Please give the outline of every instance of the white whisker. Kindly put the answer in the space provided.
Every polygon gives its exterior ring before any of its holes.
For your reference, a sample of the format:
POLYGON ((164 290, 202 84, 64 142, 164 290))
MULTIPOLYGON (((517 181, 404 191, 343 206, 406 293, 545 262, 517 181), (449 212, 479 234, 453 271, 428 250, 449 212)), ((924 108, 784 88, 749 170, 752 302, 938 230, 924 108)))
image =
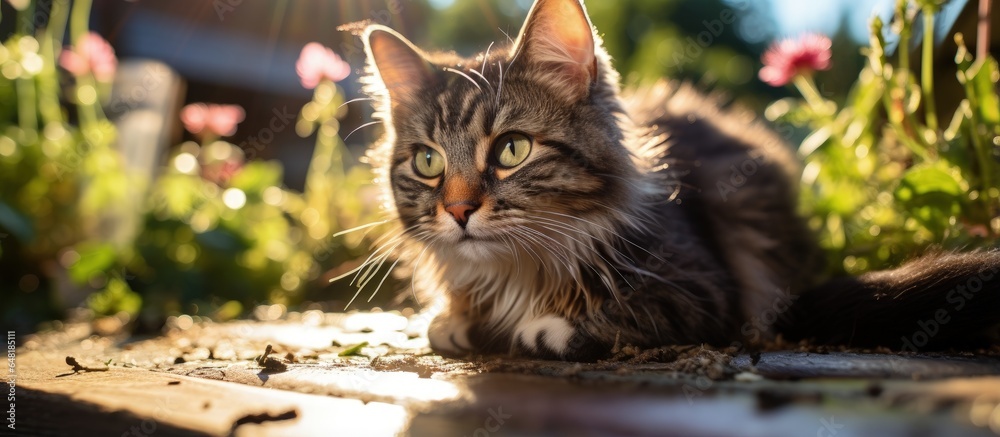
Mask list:
POLYGON ((501 234, 500 237, 501 240, 508 249, 508 250, 514 259, 515 267, 516 269, 515 274, 516 278, 520 276, 520 261, 517 252, 516 247, 512 245, 508 237, 501 234))
POLYGON ((356 267, 345 273, 333 278, 329 280, 330 283, 335 282, 353 274, 358 271, 364 268, 365 267, 365 263, 363 263, 356 267))
POLYGON ((479 91, 483 91, 482 90, 481 86, 473 79, 469 76, 463 72, 452 68, 445 67, 444 70, 445 71, 457 74, 463 77, 475 86, 479 91))
MULTIPOLYGON (((346 310, 351 305, 365 287, 374 277, 374 273, 380 270, 384 263, 393 252, 397 248, 406 243, 406 240, 401 240, 369 264, 369 267, 361 277, 357 291, 344 309, 346 310)), ((370 302, 374 296, 381 287, 388 275, 400 260, 397 259, 391 266, 389 270, 380 282, 379 285, 368 300, 370 302)), ((404 237, 404 235, 400 235, 384 245, 383 248, 404 237)))
POLYGON ((495 42, 495 40, 493 43, 492 41, 486 50, 485 53, 483 57, 483 62, 481 70, 485 73, 485 70, 490 51, 493 46, 495 42))
MULTIPOLYGON (((372 259, 388 246, 394 243, 404 237, 406 233, 419 225, 414 225, 406 229, 389 232, 375 240, 372 244, 373 246, 377 246, 377 248, 366 260, 363 264, 362 267, 366 265, 370 262, 374 262, 372 259), (380 242, 389 237, 392 236, 386 243, 382 244, 380 242)), ((358 279, 358 275, 355 275, 350 284, 353 285, 358 279)))
POLYGON ((383 284, 388 277, 399 262, 398 258, 389 268, 384 276, 380 282, 367 301, 370 302, 381 288, 383 284))
POLYGON ((376 121, 374 121, 366 123, 358 127, 352 131, 346 136, 342 140, 345 141, 349 138, 356 132, 366 127, 373 126, 371 125, 382 123, 381 119, 376 121))
POLYGON ((470 72, 476 75, 483 80, 490 89, 494 89, 491 83, 486 78, 483 74, 478 71, 474 69, 470 69, 470 72))
POLYGON ((499 60, 498 62, 500 80, 499 78, 499 85, 498 90, 496 96, 496 101, 495 103, 497 107, 499 104, 503 88, 504 80, 502 64, 499 60))
MULTIPOLYGON (((371 254, 369 256, 366 260, 357 267, 328 281, 332 283, 345 278, 353 273, 357 273, 368 265, 369 261, 379 253, 385 246, 380 247, 371 254)), ((382 239, 397 232, 391 232, 384 235, 377 240, 373 245, 376 245, 382 239)), ((352 280, 350 284, 353 284, 357 277, 356 275, 352 280)), ((393 237, 392 241, 400 237, 398 236, 394 238, 393 237)))
MULTIPOLYGON (((544 245, 540 246, 559 258, 566 269, 566 273, 576 281, 576 282, 581 288, 585 288, 579 280, 578 275, 579 269, 573 268, 574 260, 571 260, 569 254, 573 253, 571 249, 554 238, 534 229, 524 227, 523 229, 537 236, 548 240, 554 243, 558 246, 563 249, 557 253, 544 245)), ((573 257, 577 262, 581 261, 575 253, 573 257)), ((600 277, 600 274, 595 271, 600 277)))
POLYGON ((353 228, 341 231, 334 234, 333 235, 334 238, 351 233, 356 231, 373 227, 381 225, 393 221, 393 219, 389 219, 380 221, 358 226, 353 228))
POLYGON ((618 269, 595 249, 592 245, 588 244, 569 235, 553 227, 543 224, 538 224, 543 228, 560 234, 578 243, 584 247, 589 249, 605 263, 605 265, 615 270, 618 274, 629 287, 634 290, 635 289, 618 269))
MULTIPOLYGON (((377 255, 388 246, 397 242, 402 236, 397 236, 391 240, 374 252, 366 259, 365 263, 369 267, 362 273, 360 273, 353 278, 349 285, 354 285, 355 282, 359 280, 359 274, 362 282, 370 273, 376 262, 382 259, 385 254, 377 255)), ((395 246, 391 247, 395 249, 395 246)))
MULTIPOLYGON (((623 280, 631 289, 636 290, 618 269, 611 263, 601 255, 592 247, 577 240, 562 232, 544 225, 539 225, 544 228, 570 238, 591 249, 604 263, 601 267, 605 273, 601 273, 592 264, 584 262, 605 284, 620 307, 627 310, 631 315, 637 326, 639 326, 638 318, 632 309, 622 301, 619 295, 618 288, 607 276, 610 272, 606 271, 608 267, 616 271, 623 280)), ((552 237, 545 236, 557 244, 565 246, 552 237)))
POLYGON ((612 229, 591 221, 578 217, 551 211, 541 211, 539 212, 552 214, 572 219, 579 220, 592 225, 598 227, 611 233, 625 242, 641 250, 662 262, 666 263, 667 261, 643 248, 637 244, 626 238, 612 229))
POLYGON ((416 259, 411 276, 411 292, 414 300, 420 307, 420 303, 418 297, 416 296, 415 285, 416 273, 419 267, 424 255, 430 247, 429 245, 425 246, 416 259))
POLYGON ((338 105, 338 110, 347 105, 353 103, 361 101, 373 101, 376 99, 369 97, 367 98, 356 98, 345 102, 339 106, 338 105))
POLYGON ((510 44, 514 44, 514 40, 510 37, 509 33, 498 27, 498 31, 499 29, 501 33, 503 33, 510 43, 510 44))
MULTIPOLYGON (((537 265, 539 269, 543 266, 544 262, 534 249, 528 244, 515 238, 514 241, 527 251, 529 252, 529 256, 538 261, 537 265)), ((517 229, 511 229, 512 236, 517 237, 526 238, 523 234, 518 232, 517 229)))
MULTIPOLYGON (((562 229, 569 231, 575 232, 580 235, 590 237, 594 241, 604 243, 601 239, 594 236, 588 232, 576 226, 553 219, 542 217, 535 215, 532 219, 543 221, 551 225, 560 227, 562 229)), ((604 244, 618 255, 626 259, 633 267, 636 263, 633 259, 610 244, 604 244)))

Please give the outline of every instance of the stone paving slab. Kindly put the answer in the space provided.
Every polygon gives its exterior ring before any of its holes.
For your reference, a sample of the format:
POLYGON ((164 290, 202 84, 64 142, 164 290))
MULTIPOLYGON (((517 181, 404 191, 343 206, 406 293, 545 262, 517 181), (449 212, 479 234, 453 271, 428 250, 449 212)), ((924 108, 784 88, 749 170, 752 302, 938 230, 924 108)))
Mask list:
POLYGON ((313 314, 284 321, 181 324, 161 335, 146 338, 93 334, 97 324, 69 324, 55 331, 28 337, 18 352, 19 426, 33 435, 229 435, 394 435, 439 436, 656 435, 815 436, 1000 435, 1000 358, 986 354, 936 354, 902 355, 874 351, 776 350, 752 354, 692 346, 623 353, 614 360, 592 363, 524 360, 501 357, 471 357, 466 360, 446 359, 430 353, 425 338, 412 330, 413 319, 391 314, 313 314), (73 372, 65 357, 71 356, 83 366, 109 370, 73 372), (258 358, 270 346, 267 360, 258 358))
POLYGON ((23 364, 19 373, 20 392, 17 431, 20 435, 53 435, 217 436, 330 435, 331 430, 337 435, 391 435, 405 425, 406 411, 400 406, 374 402, 365 403, 354 399, 312 395, 181 376, 135 368, 112 367, 105 371, 68 372, 65 366, 54 365, 59 359, 42 353, 30 352, 19 357, 23 364))
POLYGON ((990 375, 1000 375, 1000 358, 970 355, 899 355, 883 353, 866 353, 834 352, 822 354, 792 351, 762 352, 754 363, 754 357, 745 354, 734 357, 731 363, 735 368, 746 371, 751 371, 764 377, 775 379, 830 378, 840 377, 849 378, 883 378, 928 379, 990 375))

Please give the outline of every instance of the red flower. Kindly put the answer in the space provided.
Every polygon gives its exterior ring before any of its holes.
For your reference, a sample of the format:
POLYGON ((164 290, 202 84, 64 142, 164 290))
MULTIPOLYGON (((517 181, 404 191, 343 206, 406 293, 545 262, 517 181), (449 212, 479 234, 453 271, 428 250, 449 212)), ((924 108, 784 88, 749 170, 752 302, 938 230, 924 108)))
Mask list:
POLYGON ((237 105, 223 105, 196 103, 185 106, 181 112, 181 120, 187 130, 193 134, 199 134, 205 131, 220 137, 231 136, 236 132, 237 125, 245 119, 245 113, 243 108, 237 105))
POLYGON ((111 45, 97 33, 91 32, 81 38, 74 47, 68 47, 60 53, 59 64, 73 75, 78 77, 90 73, 100 82, 108 82, 113 79, 117 68, 117 59, 111 45))
POLYGON ((807 34, 796 40, 788 39, 775 43, 763 54, 762 59, 764 66, 759 72, 759 79, 775 87, 786 85, 796 76, 810 74, 815 71, 830 69, 831 51, 832 42, 828 37, 817 34, 807 34))
POLYGON ((316 42, 312 42, 304 46, 296 65, 296 71, 300 78, 302 86, 308 89, 314 89, 319 83, 325 79, 337 82, 346 78, 351 72, 351 67, 330 49, 316 42))

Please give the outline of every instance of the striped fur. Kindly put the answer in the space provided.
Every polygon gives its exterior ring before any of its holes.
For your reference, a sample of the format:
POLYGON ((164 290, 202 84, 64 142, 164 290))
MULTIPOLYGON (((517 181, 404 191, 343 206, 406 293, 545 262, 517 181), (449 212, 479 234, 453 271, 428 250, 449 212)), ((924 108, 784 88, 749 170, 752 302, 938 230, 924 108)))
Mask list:
POLYGON ((376 116, 386 127, 386 135, 367 154, 385 194, 385 207, 400 226, 382 253, 390 252, 413 270, 413 285, 425 299, 444 300, 443 309, 430 325, 429 334, 433 348, 443 354, 510 353, 569 359, 589 359, 607 355, 616 343, 649 346, 683 343, 744 344, 772 338, 777 317, 792 305, 800 292, 814 286, 819 251, 795 208, 798 167, 787 146, 747 114, 728 109, 686 87, 664 82, 649 88, 622 92, 618 77, 579 0, 537 0, 517 40, 466 59, 451 53, 425 53, 388 28, 371 25, 364 33, 370 62, 364 90, 375 99, 376 116), (498 165, 494 142, 511 131, 529 136, 534 144, 526 160, 511 169, 498 165), (421 177, 412 162, 425 146, 444 157, 446 164, 441 176, 421 177), (460 198, 479 205, 465 224, 449 215, 445 199, 460 198))

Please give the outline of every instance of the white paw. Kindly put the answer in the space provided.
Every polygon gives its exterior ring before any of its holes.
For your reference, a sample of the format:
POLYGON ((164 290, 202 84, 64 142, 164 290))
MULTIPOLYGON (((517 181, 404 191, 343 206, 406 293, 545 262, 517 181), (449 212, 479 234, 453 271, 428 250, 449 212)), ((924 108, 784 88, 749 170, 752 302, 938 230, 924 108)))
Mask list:
POLYGON ((560 355, 564 355, 569 347, 569 343, 575 333, 575 329, 568 321, 561 317, 549 314, 529 321, 520 323, 515 329, 515 336, 520 343, 535 352, 542 346, 560 355), (540 336, 543 345, 537 344, 540 336))
POLYGON ((472 324, 462 316, 454 316, 439 315, 433 319, 428 329, 428 339, 431 346, 434 351, 440 354, 462 355, 471 351, 472 347, 469 337, 469 332, 472 324))

